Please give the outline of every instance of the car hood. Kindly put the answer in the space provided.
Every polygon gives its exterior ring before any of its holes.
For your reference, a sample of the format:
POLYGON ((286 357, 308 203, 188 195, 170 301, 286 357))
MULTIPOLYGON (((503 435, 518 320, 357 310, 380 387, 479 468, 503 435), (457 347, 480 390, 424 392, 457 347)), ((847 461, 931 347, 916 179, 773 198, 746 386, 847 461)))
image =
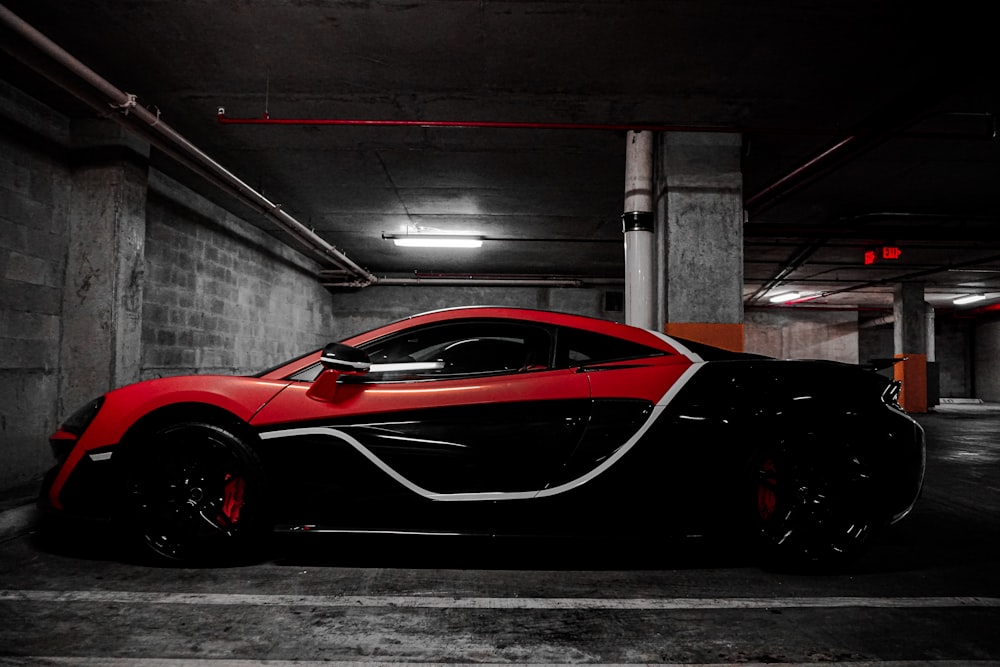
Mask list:
POLYGON ((149 380, 125 386, 106 393, 104 404, 85 434, 85 444, 89 447, 105 446, 118 443, 139 420, 160 410, 180 405, 213 407, 227 412, 242 421, 249 422, 253 415, 291 383, 285 380, 279 381, 244 376, 192 375, 149 380))

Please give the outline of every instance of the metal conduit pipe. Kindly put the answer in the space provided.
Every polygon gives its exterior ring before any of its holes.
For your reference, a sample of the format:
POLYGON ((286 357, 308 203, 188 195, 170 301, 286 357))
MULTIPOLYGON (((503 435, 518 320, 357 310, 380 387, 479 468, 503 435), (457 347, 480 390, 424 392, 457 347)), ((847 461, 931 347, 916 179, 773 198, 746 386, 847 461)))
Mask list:
MULTIPOLYGON (((377 278, 377 284, 382 286, 419 285, 488 286, 535 286, 546 287, 623 286, 626 279, 619 277, 597 276, 585 276, 570 274, 558 275, 522 274, 458 273, 414 272, 410 274, 389 276, 385 275, 377 278)), ((342 277, 341 272, 334 270, 323 270, 318 273, 321 280, 326 279, 325 283, 332 286, 336 280, 342 277)))
MULTIPOLYGON (((209 156, 149 110, 137 104, 135 95, 123 92, 6 8, 0 4, 0 20, 30 44, 83 81, 107 101, 111 108, 120 110, 123 114, 114 116, 115 120, 130 130, 135 130, 127 120, 130 115, 145 124, 151 133, 165 140, 173 157, 181 156, 192 161, 215 177, 217 185, 221 183, 234 195, 274 218, 283 229, 330 261, 347 271, 358 279, 351 286, 364 286, 374 283, 377 278, 292 216, 282 210, 281 205, 270 201, 209 156)), ((92 106, 94 101, 42 70, 38 71, 64 89, 92 106)))
POLYGON ((625 309, 626 323, 646 329, 655 329, 655 301, 654 286, 655 282, 654 253, 653 176, 653 132, 630 132, 626 136, 626 162, 623 226, 626 277, 625 290, 625 309))
MULTIPOLYGON (((476 286, 487 287, 580 287, 584 284, 582 280, 576 279, 518 279, 514 278, 506 279, 501 278, 491 279, 463 278, 426 278, 414 277, 412 278, 379 278, 376 283, 381 286, 456 286, 471 287, 476 286)), ((323 283, 328 286, 339 286, 334 283, 323 283)))
POLYGON ((859 329, 872 328, 885 325, 892 324, 895 322, 895 315, 891 313, 879 317, 868 320, 859 324, 859 329))

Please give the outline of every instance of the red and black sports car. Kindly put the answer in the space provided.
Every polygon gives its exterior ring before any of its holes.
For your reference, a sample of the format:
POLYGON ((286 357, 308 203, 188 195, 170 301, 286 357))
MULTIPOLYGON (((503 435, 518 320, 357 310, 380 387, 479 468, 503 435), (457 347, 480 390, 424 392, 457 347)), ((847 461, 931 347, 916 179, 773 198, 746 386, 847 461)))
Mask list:
POLYGON ((923 429, 897 405, 898 384, 867 368, 834 362, 781 360, 731 352, 629 326, 586 317, 531 310, 481 307, 443 310, 414 316, 328 346, 254 376, 181 376, 147 381, 110 391, 72 415, 50 438, 58 464, 45 478, 39 503, 53 514, 109 519, 161 557, 186 561, 243 552, 268 531, 517 535, 649 535, 744 531, 769 558, 825 562, 858 554, 881 528, 906 516, 920 494, 925 460, 923 429))

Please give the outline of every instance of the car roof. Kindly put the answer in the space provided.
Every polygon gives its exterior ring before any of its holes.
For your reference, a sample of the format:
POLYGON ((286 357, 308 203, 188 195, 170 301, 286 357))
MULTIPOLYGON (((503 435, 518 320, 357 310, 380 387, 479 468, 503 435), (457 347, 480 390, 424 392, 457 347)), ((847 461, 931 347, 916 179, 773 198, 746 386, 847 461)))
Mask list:
MULTIPOLYGON (((340 342, 349 345, 360 345, 412 327, 439 322, 491 319, 536 323, 546 325, 578 328, 631 341, 666 353, 690 356, 690 352, 683 348, 683 342, 655 332, 624 324, 588 316, 538 309, 491 306, 462 306, 435 310, 409 316, 352 336, 340 342)), ((319 361, 321 350, 316 350, 282 363, 259 374, 258 377, 271 378, 282 377, 319 361)))
POLYGON ((495 306, 461 306, 430 311, 410 316, 346 339, 342 342, 349 345, 357 345, 415 326, 437 322, 446 322, 471 319, 499 319, 577 328, 624 339, 670 353, 678 353, 663 336, 647 330, 617 322, 587 316, 540 309, 518 308, 495 306))

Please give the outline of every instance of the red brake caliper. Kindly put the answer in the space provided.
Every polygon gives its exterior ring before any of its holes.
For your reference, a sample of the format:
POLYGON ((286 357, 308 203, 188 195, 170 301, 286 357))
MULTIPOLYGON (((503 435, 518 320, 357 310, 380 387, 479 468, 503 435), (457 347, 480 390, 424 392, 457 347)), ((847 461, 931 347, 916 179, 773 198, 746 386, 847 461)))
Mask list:
POLYGON ((230 524, 236 524, 239 520, 240 512, 244 501, 243 499, 245 483, 243 478, 227 474, 224 483, 222 513, 228 520, 230 524))
POLYGON ((777 483, 775 472, 774 460, 768 459, 761 463, 761 470, 762 474, 758 484, 758 514, 761 519, 765 521, 769 520, 774 514, 776 507, 776 495, 775 490, 777 483))

